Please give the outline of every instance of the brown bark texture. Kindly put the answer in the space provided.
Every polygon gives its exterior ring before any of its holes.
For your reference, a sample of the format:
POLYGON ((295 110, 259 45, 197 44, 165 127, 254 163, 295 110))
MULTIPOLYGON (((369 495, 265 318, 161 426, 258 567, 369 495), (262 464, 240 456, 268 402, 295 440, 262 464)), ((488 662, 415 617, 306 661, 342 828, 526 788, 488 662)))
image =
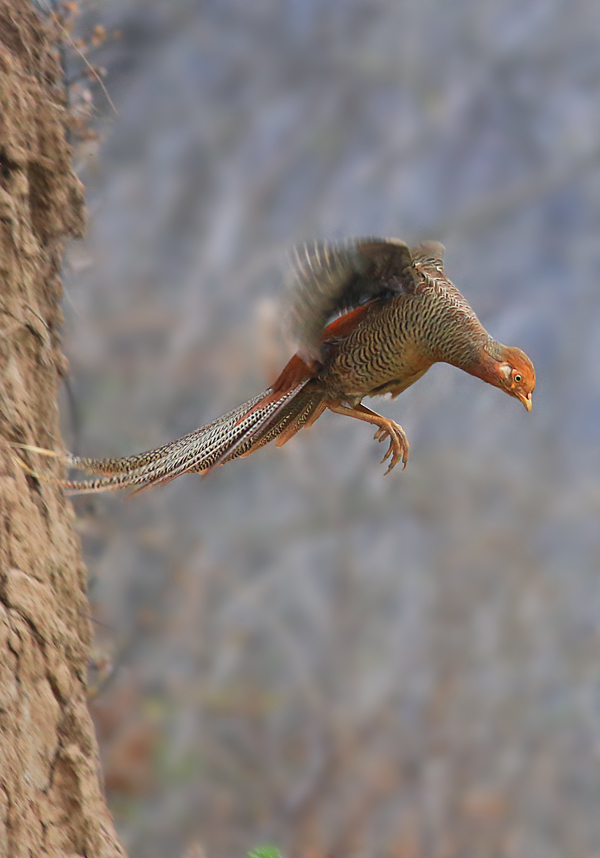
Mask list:
POLYGON ((57 382, 66 365, 60 349, 60 254, 66 237, 82 233, 83 201, 80 185, 73 173, 65 133, 66 111, 55 42, 46 22, 37 17, 29 0, 0 0, 0 856, 124 856, 102 794, 96 739, 86 704, 86 670, 91 640, 85 570, 74 530, 72 508, 59 489, 25 474, 1 440, 56 448, 61 446, 57 404, 57 382))

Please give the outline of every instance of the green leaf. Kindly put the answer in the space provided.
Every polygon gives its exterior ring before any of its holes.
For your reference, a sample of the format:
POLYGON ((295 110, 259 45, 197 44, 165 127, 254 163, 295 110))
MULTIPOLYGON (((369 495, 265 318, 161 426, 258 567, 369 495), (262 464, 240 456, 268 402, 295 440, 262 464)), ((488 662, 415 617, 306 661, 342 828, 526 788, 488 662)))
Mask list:
POLYGON ((270 845, 264 845, 253 848, 253 850, 248 853, 248 858, 283 858, 280 851, 277 847, 270 845))

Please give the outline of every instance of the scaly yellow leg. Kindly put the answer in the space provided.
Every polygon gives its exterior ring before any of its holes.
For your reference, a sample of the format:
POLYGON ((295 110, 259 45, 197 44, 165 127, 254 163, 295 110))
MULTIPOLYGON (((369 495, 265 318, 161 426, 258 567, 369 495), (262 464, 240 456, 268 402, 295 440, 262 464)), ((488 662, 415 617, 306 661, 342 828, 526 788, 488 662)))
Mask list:
POLYGON ((390 442, 389 447, 383 458, 382 463, 391 456, 389 466, 385 473, 389 473, 400 460, 405 469, 409 453, 409 443, 403 428, 393 421, 380 415, 361 404, 352 407, 333 402, 327 402, 327 408, 333 412, 356 418, 365 422, 371 423, 379 427, 374 437, 380 441, 389 436, 390 442))

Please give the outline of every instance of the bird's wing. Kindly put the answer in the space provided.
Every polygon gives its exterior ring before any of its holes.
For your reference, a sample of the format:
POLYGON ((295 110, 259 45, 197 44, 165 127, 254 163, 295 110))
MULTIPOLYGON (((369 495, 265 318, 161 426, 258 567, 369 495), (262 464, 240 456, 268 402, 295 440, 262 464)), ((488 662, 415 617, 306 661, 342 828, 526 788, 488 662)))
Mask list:
MULTIPOLYGON (((360 308, 376 299, 390 298, 399 293, 414 294, 422 284, 422 278, 414 264, 410 249, 401 240, 389 239, 360 238, 338 243, 317 242, 303 245, 295 249, 292 259, 291 290, 289 299, 288 324, 290 334, 309 357, 319 357, 323 332, 329 321, 337 315, 360 308)), ((342 334, 343 326, 335 333, 342 334)))
POLYGON ((428 240, 430 241, 424 241, 411 249, 412 257, 415 263, 427 266, 432 266, 437 269, 439 273, 443 274, 443 259, 445 248, 442 244, 436 241, 428 240))

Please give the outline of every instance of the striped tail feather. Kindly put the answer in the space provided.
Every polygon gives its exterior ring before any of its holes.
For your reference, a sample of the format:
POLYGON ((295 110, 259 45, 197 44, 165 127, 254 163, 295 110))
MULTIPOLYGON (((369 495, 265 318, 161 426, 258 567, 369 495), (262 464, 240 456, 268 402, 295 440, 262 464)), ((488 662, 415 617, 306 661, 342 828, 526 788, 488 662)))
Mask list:
POLYGON ((67 465, 72 468, 105 475, 120 474, 126 474, 141 470, 151 471, 152 466, 176 459, 180 451, 189 450, 190 446, 201 443, 202 437, 222 424, 226 424, 231 420, 236 421, 241 418, 252 408, 270 393, 270 388, 231 411, 200 428, 176 440, 154 449, 130 456, 101 459, 75 456, 69 453, 65 459, 67 465))
POLYGON ((68 489, 84 493, 100 492, 122 488, 133 488, 135 492, 167 482, 185 473, 206 473, 217 466, 238 457, 246 456, 277 438, 281 446, 302 427, 314 421, 325 409, 323 393, 307 378, 287 391, 276 393, 270 388, 221 417, 185 436, 161 447, 143 453, 117 459, 94 459, 68 455, 66 461, 69 466, 102 476, 87 480, 61 480, 60 484, 68 489))

